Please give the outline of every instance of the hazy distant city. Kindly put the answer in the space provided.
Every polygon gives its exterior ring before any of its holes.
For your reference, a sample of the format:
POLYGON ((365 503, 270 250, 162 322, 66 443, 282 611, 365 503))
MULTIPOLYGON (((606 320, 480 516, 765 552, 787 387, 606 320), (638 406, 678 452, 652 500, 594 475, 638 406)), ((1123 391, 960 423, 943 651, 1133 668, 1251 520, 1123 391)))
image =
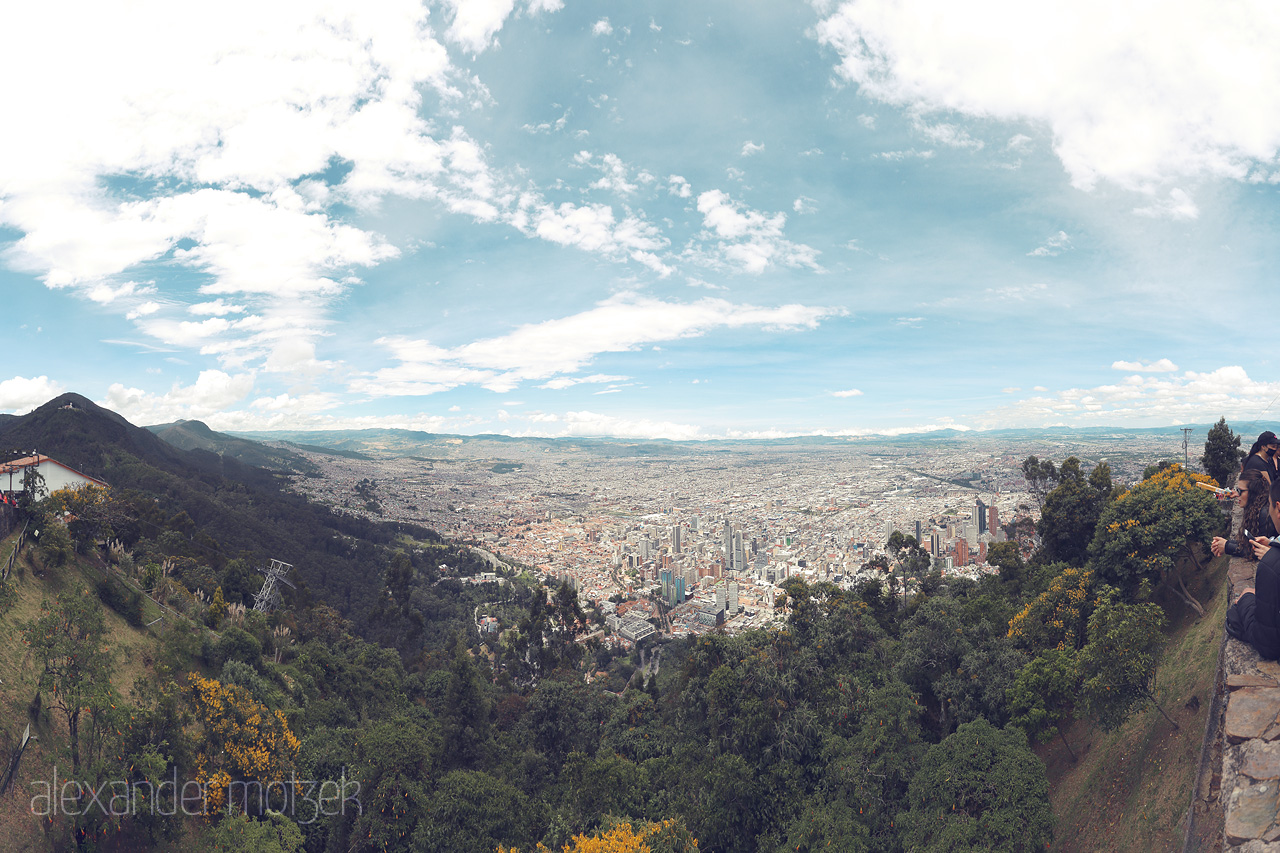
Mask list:
POLYGON ((790 577, 852 585, 864 578, 864 565, 884 550, 895 529, 918 539, 946 575, 983 573, 988 543, 1006 539, 1005 526, 1038 510, 1019 471, 1022 460, 1033 454, 1059 462, 1075 454, 1088 469, 1105 459, 1117 484, 1138 480, 1144 467, 1160 459, 1183 460, 1180 432, 1089 434, 1024 433, 816 444, 613 443, 432 436, 422 446, 369 439, 339 442, 350 456, 305 452, 317 471, 294 479, 295 487, 314 499, 357 514, 419 523, 495 556, 497 561, 524 565, 551 581, 568 578, 584 603, 599 603, 615 633, 629 642, 652 631, 651 616, 674 636, 722 626, 732 632, 772 620, 776 586, 790 577))

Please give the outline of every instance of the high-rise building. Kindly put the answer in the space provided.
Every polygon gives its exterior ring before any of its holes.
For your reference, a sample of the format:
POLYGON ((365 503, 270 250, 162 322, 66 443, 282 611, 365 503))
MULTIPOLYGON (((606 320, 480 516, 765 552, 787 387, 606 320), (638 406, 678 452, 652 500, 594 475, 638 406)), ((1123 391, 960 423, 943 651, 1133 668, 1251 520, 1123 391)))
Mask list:
POLYGON ((969 549, 968 544, 965 539, 957 539, 955 543, 955 566, 962 566, 968 565, 969 557, 969 549))
POLYGON ((726 605, 726 611, 729 613, 737 613, 739 609, 739 600, 738 602, 739 587, 737 583, 733 581, 729 581, 726 585, 727 596, 726 605))
POLYGON ((914 522, 914 538, 918 544, 923 544, 923 525, 921 521, 918 520, 914 522))
POLYGON ((670 603, 672 595, 672 571, 669 569, 664 569, 660 572, 661 586, 661 593, 663 600, 670 603))
POLYGON ((678 524, 672 527, 671 532, 671 541, 673 553, 677 554, 682 553, 682 527, 678 524))
POLYGON ((994 534, 1000 530, 1000 524, 998 510, 994 505, 988 508, 988 523, 987 527, 988 531, 994 534))
POLYGON ((977 526, 978 534, 986 532, 987 528, 988 518, 986 512, 987 507, 979 497, 976 502, 974 514, 974 521, 977 526))

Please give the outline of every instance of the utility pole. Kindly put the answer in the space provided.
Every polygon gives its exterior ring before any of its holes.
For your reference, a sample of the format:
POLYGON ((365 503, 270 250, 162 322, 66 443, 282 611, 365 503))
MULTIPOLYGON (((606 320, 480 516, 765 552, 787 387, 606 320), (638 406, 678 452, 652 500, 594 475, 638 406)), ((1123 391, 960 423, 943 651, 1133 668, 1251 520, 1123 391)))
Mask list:
POLYGON ((284 563, 280 560, 272 559, 269 568, 257 570, 265 575, 264 585, 255 596, 254 609, 260 612, 270 612, 278 603, 280 596, 277 584, 282 583, 292 588, 297 589, 285 576, 292 568, 291 564, 284 563))
POLYGON ((1189 471, 1189 435, 1193 430, 1193 428, 1181 428, 1181 430, 1184 434, 1183 444, 1184 454, 1184 470, 1189 471))

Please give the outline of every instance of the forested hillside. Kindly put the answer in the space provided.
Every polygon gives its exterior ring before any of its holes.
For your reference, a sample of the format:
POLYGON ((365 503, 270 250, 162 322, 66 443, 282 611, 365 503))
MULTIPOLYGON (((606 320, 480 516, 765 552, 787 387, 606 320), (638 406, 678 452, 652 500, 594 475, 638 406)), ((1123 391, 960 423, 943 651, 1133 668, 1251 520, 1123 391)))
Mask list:
POLYGON ((911 596, 894 595, 899 574, 928 564, 917 542, 900 537, 884 579, 851 590, 790 580, 779 592, 789 607, 785 628, 613 649, 597 612, 564 586, 548 590, 527 573, 496 583, 470 584, 481 564, 422 528, 373 524, 316 507, 283 490, 273 475, 209 453, 181 451, 74 396, 0 426, 0 444, 47 453, 111 483, 111 489, 58 494, 22 509, 40 533, 0 592, 0 629, 13 641, 1 694, 6 738, 31 721, 40 738, 18 775, 13 835, 30 848, 352 851, 640 850, 754 851, 1041 850, 1055 833, 1045 766, 1032 750, 1079 716, 1109 730, 1156 702, 1175 714, 1186 698, 1152 688, 1169 609, 1199 607, 1184 579, 1223 520, 1213 500, 1178 465, 1154 470, 1138 487, 1116 489, 1104 464, 1087 474, 1070 458, 1043 480, 1042 548, 1026 561, 1012 542, 990 548, 1000 572, 977 582, 927 572, 911 596), (95 808, 86 794, 69 800, 77 814, 33 814, 26 804, 56 762, 60 778, 137 794, 125 809, 95 808), (293 563, 298 588, 270 615, 248 610, 271 558, 293 563), (195 782, 208 816, 184 816, 181 797, 160 781, 195 782), (481 634, 474 619, 481 606, 504 614, 502 634, 481 634))

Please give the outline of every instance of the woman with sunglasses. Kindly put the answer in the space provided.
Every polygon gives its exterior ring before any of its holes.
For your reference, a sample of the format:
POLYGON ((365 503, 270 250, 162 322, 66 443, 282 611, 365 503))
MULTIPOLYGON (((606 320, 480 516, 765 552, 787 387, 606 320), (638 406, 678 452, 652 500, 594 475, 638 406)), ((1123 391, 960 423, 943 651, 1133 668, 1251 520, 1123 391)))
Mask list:
POLYGON ((1230 540, 1215 536, 1211 543, 1211 550, 1216 557, 1224 554, 1251 560, 1256 558, 1250 541, 1259 537, 1273 537, 1277 535, 1269 513, 1269 483, 1261 472, 1252 469, 1243 472, 1236 485, 1237 503, 1242 509, 1241 523, 1230 540))

